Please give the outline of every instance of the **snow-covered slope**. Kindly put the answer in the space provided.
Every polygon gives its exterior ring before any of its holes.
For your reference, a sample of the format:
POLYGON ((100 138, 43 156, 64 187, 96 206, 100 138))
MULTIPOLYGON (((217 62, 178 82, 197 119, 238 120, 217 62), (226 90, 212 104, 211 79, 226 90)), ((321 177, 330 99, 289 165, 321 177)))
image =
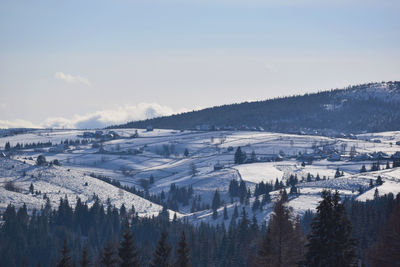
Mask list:
POLYGON ((50 167, 46 166, 42 167, 16 160, 2 159, 0 162, 0 183, 4 185, 11 180, 17 188, 19 192, 15 192, 7 190, 2 185, 0 188, 0 209, 4 209, 10 203, 17 205, 26 204, 29 210, 38 209, 45 205, 46 201, 44 198, 45 194, 49 199, 52 206, 55 207, 59 204, 60 197, 67 197, 70 203, 74 206, 78 196, 82 201, 87 202, 89 206, 94 202, 94 194, 105 204, 109 199, 112 204, 119 208, 123 204, 129 209, 133 205, 139 216, 148 216, 157 215, 162 209, 162 207, 138 196, 118 188, 100 180, 84 174, 73 169, 67 169, 64 167, 54 166, 50 167), (29 189, 31 182, 34 187, 34 194, 29 194, 29 189), (36 191, 41 192, 36 195, 36 191))
POLYGON ((395 101, 400 101, 400 88, 397 83, 389 82, 382 82, 380 83, 372 83, 359 86, 353 86, 339 94, 338 93, 338 97, 346 97, 363 100, 371 98, 375 98, 390 102, 395 101))
MULTIPOLYGON (((383 152, 389 157, 399 151, 400 132, 388 132, 359 135, 352 139, 317 136, 241 131, 221 131, 215 132, 156 130, 148 132, 144 130, 137 130, 139 137, 134 137, 136 129, 116 129, 119 137, 101 142, 101 147, 93 145, 100 143, 98 139, 91 139, 88 144, 74 144, 63 150, 50 152, 48 148, 38 149, 21 149, 8 153, 9 158, 0 158, 0 184, 12 180, 22 192, 10 192, 0 185, 0 209, 4 209, 9 203, 17 205, 27 204, 29 209, 38 208, 45 204, 44 193, 48 196, 53 206, 58 204, 60 197, 67 195, 70 202, 74 203, 77 196, 91 204, 95 193, 104 202, 109 198, 113 204, 119 207, 124 203, 128 209, 133 204, 140 216, 156 216, 162 207, 158 205, 93 177, 100 176, 117 180, 124 184, 143 190, 145 184, 150 194, 160 194, 163 190, 167 195, 172 182, 180 187, 192 186, 195 196, 201 198, 202 204, 211 204, 215 189, 220 192, 221 200, 227 204, 229 217, 235 205, 246 209, 252 215, 251 205, 255 198, 251 197, 249 205, 243 206, 234 198, 232 204, 228 191, 230 181, 243 179, 252 192, 258 182, 273 182, 277 179, 285 184, 290 175, 297 175, 298 179, 304 181, 297 184, 301 195, 289 197, 289 204, 298 215, 316 206, 320 198, 320 193, 324 188, 337 189, 343 194, 362 200, 373 197, 375 188, 369 189, 370 178, 375 180, 378 175, 382 176, 384 184, 378 187, 379 193, 400 192, 400 172, 397 168, 360 174, 361 165, 365 165, 369 171, 373 160, 354 161, 350 159, 351 146, 355 148, 357 155, 373 156, 375 152, 383 152), (258 162, 237 165, 233 162, 235 150, 239 146, 249 157, 254 150, 258 162), (44 154, 48 161, 58 159, 62 166, 40 167, 34 163, 39 154, 44 154), (41 195, 29 194, 28 190, 31 183, 41 195), (310 163, 302 164, 301 156, 313 158, 310 163), (334 178, 337 168, 345 175, 340 178, 334 178), (311 183, 304 180, 309 174, 313 177, 311 183), (281 157, 279 161, 268 161, 277 156, 281 157), (146 183, 150 177, 154 177, 154 183, 146 183), (364 189, 364 193, 359 195, 360 186, 364 189), (322 181, 314 181, 318 174, 322 181), (332 153, 340 158, 331 158, 332 153), (184 155, 184 150, 188 150, 188 156, 184 155)), ((83 140, 83 131, 67 130, 36 130, 23 134, 0 138, 0 149, 8 142, 14 147, 17 143, 50 142, 57 144, 64 140, 83 140)), ((191 199, 188 206, 179 205, 178 216, 186 216, 194 223, 205 221, 212 223, 221 223, 222 206, 217 221, 211 218, 212 210, 207 210, 191 213, 191 199)), ((260 222, 268 218, 272 203, 253 213, 260 222)), ((381 168, 390 160, 380 160, 381 168)), ((278 190, 271 193, 272 199, 278 195, 278 190)))

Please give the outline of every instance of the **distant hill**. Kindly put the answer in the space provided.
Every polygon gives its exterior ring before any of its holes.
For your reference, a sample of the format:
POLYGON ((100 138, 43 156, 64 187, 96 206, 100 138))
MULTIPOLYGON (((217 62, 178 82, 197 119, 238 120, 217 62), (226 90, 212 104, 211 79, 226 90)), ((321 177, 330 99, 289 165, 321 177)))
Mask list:
POLYGON ((202 110, 189 112, 168 116, 139 121, 130 122, 122 125, 114 126, 109 128, 145 128, 150 125, 155 128, 176 129, 238 129, 261 130, 291 133, 310 133, 329 134, 370 132, 394 130, 400 130, 400 82, 391 82, 371 83, 353 86, 343 89, 338 89, 297 96, 283 97, 269 100, 226 105, 207 108, 202 110))

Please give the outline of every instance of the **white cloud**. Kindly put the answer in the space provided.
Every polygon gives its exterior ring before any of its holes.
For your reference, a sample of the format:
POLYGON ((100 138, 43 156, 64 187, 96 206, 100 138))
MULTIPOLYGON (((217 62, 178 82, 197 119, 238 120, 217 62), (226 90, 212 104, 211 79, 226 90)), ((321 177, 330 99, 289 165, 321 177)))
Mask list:
POLYGON ((57 72, 53 75, 55 79, 63 81, 67 83, 78 83, 83 84, 89 86, 91 86, 91 84, 89 80, 87 78, 79 76, 74 76, 70 74, 66 74, 62 72, 57 72))
POLYGON ((28 121, 23 120, 7 121, 0 121, 0 128, 45 128, 76 128, 80 129, 91 128, 102 128, 107 126, 125 123, 131 121, 147 119, 162 116, 169 115, 180 112, 187 111, 185 110, 174 110, 169 107, 160 105, 156 103, 141 103, 136 105, 125 105, 118 108, 98 111, 82 115, 75 115, 71 118, 57 117, 52 117, 45 120, 43 124, 36 125, 28 121))
POLYGON ((15 128, 38 128, 42 127, 40 125, 36 125, 29 121, 24 120, 20 119, 17 119, 12 121, 6 120, 0 120, 0 129, 15 128))

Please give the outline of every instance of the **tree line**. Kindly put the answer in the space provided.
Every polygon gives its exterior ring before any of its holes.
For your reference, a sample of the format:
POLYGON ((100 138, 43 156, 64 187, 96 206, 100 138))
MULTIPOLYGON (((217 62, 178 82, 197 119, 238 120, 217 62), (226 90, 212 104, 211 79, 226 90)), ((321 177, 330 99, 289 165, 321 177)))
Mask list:
POLYGON ((400 237, 400 194, 395 198, 392 194, 377 196, 372 200, 361 202, 346 198, 341 200, 338 192, 322 191, 322 198, 315 213, 308 212, 302 217, 296 217, 288 206, 282 190, 279 198, 275 203, 268 223, 258 223, 256 217, 247 213, 244 207, 240 210, 236 205, 234 214, 229 222, 225 218, 219 223, 212 225, 207 223, 191 224, 185 219, 174 218, 171 222, 167 209, 163 209, 158 216, 143 218, 137 216, 134 206, 130 207, 123 205, 119 208, 111 205, 109 201, 102 203, 96 197, 91 207, 78 198, 73 208, 66 197, 61 199, 58 207, 53 209, 48 201, 44 207, 29 214, 25 205, 17 209, 10 204, 2 215, 4 222, 0 227, 0 262, 2 266, 345 266, 357 266, 359 261, 366 266, 396 266, 400 259, 399 251, 400 237))

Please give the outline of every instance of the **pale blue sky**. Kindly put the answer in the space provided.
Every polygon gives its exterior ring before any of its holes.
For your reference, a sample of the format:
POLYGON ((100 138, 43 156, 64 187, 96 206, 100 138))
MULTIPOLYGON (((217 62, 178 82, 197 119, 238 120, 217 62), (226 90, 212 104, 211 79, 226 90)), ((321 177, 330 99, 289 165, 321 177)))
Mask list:
POLYGON ((78 125, 100 126, 111 123, 143 118, 151 114, 164 114, 210 106, 328 89, 372 81, 400 80, 400 1, 347 0, 321 1, 310 0, 282 1, 240 0, 211 0, 137 1, 133 0, 99 1, 29 1, 1 0, 0 5, 0 127, 15 126, 74 126, 78 125))

